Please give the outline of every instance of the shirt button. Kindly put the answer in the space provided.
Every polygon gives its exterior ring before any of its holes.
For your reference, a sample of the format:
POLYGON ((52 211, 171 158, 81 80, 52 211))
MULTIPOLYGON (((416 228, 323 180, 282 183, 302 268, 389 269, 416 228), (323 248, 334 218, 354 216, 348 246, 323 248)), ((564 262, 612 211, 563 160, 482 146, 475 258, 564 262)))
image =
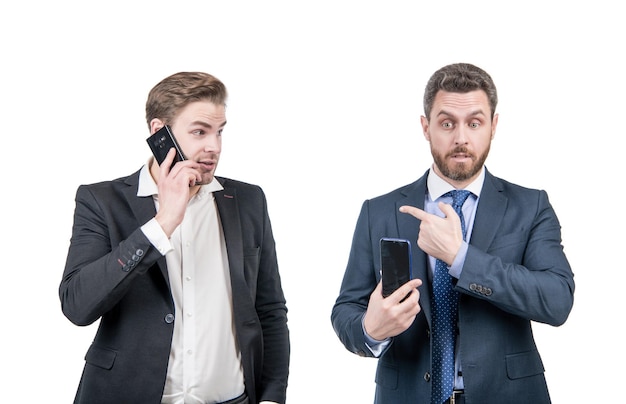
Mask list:
POLYGON ((188 351, 187 349, 187 354, 191 355, 193 352, 190 348, 188 351))
POLYGON ((186 278, 184 278, 188 281, 191 281, 192 277, 190 276, 186 276, 186 278))

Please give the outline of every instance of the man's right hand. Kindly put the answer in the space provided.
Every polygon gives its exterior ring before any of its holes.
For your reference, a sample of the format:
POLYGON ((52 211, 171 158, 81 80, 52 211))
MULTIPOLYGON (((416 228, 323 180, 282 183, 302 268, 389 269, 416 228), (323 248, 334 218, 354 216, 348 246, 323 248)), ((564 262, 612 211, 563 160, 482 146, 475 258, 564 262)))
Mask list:
POLYGON ((365 330, 370 337, 378 341, 382 341, 388 338, 393 337, 403 332, 410 327, 416 316, 421 310, 419 303, 419 292, 417 288, 423 283, 420 279, 413 279, 403 285, 385 299, 382 295, 382 284, 380 281, 370 296, 367 310, 364 319, 364 324, 365 330))
MULTIPOLYGON (((159 175, 157 180, 159 209, 155 218, 169 238, 183 219, 189 199, 192 194, 191 191, 198 191, 195 187, 196 182, 202 181, 200 173, 197 169, 197 163, 190 160, 181 161, 172 166, 177 151, 173 148, 168 152, 167 156, 158 169, 159 175)), ((157 164, 154 160, 152 164, 157 164)))

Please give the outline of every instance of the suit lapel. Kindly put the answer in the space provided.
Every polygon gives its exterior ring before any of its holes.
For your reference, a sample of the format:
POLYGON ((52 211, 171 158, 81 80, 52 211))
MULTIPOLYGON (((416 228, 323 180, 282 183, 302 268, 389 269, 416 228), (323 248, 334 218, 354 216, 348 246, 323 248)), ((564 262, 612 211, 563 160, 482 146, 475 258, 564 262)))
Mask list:
POLYGON ((143 224, 150 220, 155 216, 156 212, 153 197, 137 197, 139 175, 139 171, 126 179, 125 183, 129 186, 124 189, 124 195, 131 209, 139 224, 143 224))
POLYGON ((235 189, 225 187, 222 191, 213 192, 217 206, 222 227, 227 247, 229 264, 232 272, 232 268, 241 269, 243 274, 243 243, 242 239, 240 218, 237 206, 237 195, 235 189))
POLYGON ((223 183, 224 190, 215 192, 214 195, 221 223, 226 245, 233 295, 233 305, 236 318, 242 313, 247 313, 254 312, 254 305, 250 297, 250 292, 245 279, 244 270, 244 253, 241 218, 239 214, 237 193, 235 188, 228 187, 226 182, 222 178, 219 183, 223 183))
POLYGON ((417 241, 419 234, 419 221, 411 215, 399 212, 398 209, 404 205, 408 205, 423 209, 426 195, 427 173, 404 191, 405 197, 396 201, 396 214, 400 237, 410 240, 412 245, 413 274, 413 278, 418 278, 422 280, 422 285, 419 289, 420 293, 420 305, 425 315, 429 322, 431 317, 431 286, 429 274, 428 257, 417 245, 417 241))
POLYGON ((508 201, 505 195, 503 195, 501 185, 497 179, 487 171, 477 209, 471 237, 470 244, 483 251, 487 251, 492 242, 504 216, 508 201))

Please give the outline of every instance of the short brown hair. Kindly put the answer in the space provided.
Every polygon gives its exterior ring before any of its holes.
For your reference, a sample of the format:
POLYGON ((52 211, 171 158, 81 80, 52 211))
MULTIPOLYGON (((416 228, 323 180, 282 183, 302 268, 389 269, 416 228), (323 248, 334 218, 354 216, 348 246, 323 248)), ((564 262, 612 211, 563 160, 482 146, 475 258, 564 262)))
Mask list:
POLYGON ((198 101, 207 100, 217 105, 226 105, 227 91, 225 85, 217 78, 209 74, 201 72, 179 72, 164 79, 151 89, 146 104, 146 119, 149 127, 151 121, 156 118, 161 119, 164 123, 169 124, 174 119, 178 112, 190 103, 198 101))
POLYGON ((471 64, 465 63, 458 63, 445 66, 436 71, 431 77, 427 83, 424 95, 424 110, 426 118, 430 120, 430 115, 435 98, 439 90, 456 93, 465 93, 477 90, 483 90, 486 94, 488 98, 491 110, 491 118, 493 119, 498 100, 496 87, 490 75, 483 70, 471 64))

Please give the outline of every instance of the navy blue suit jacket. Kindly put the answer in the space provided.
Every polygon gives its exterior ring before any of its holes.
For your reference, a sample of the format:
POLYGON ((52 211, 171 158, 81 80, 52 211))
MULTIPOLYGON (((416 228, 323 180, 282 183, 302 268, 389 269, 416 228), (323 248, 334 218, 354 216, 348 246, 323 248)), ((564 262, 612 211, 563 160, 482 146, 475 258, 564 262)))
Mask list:
MULTIPOLYGON (((495 177, 487 171, 477 210, 466 259, 456 289, 460 294, 458 324, 461 362, 467 402, 479 403, 536 404, 549 403, 550 399, 544 376, 544 368, 532 334, 531 320, 558 326, 565 322, 573 305, 574 284, 573 275, 562 248, 559 222, 545 192, 521 187, 495 177)), ((370 295, 380 280, 379 265, 380 260, 379 239, 384 236, 405 238, 415 242, 419 234, 419 220, 398 210, 401 205, 411 205, 423 209, 427 188, 427 174, 413 183, 363 203, 356 227, 348 262, 340 292, 332 311, 331 320, 338 337, 348 350, 362 356, 373 356, 366 345, 361 323, 370 295)), ((428 280, 428 256, 414 244, 413 253, 413 277, 425 281, 419 289, 421 310, 411 327, 393 339, 377 362, 375 403, 393 404, 412 403, 430 403, 431 342, 430 334, 432 287, 428 280)))
MULTIPOLYGON (((78 187, 72 235, 65 269, 59 290, 63 313, 76 325, 88 325, 100 320, 95 338, 85 357, 86 362, 75 402, 93 404, 160 403, 165 382, 174 324, 174 305, 169 287, 166 260, 151 244, 139 227, 156 215, 153 197, 137 197, 139 171, 129 177, 78 187)), ((246 390, 252 404, 265 400, 285 403, 290 347, 286 316, 287 310, 280 280, 273 236, 263 191, 257 186, 223 178, 217 178, 225 189, 214 194, 225 239, 230 270, 236 337, 241 354, 246 390)))

